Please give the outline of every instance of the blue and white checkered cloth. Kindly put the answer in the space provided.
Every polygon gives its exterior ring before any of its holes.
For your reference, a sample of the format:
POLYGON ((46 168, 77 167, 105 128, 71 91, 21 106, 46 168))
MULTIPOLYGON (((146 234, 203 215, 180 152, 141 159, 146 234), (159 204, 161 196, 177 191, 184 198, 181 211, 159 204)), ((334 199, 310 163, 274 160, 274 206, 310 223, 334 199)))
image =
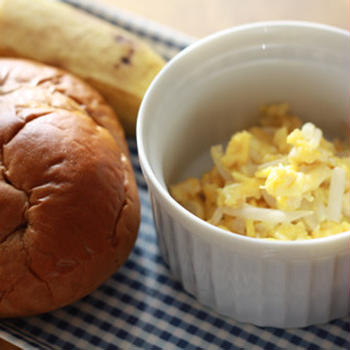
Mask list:
MULTIPOLYGON (((285 329, 263 328, 240 323, 220 315, 198 303, 193 297, 185 292, 179 283, 173 280, 159 252, 147 188, 139 166, 135 139, 128 140, 142 204, 142 220, 138 238, 134 250, 124 266, 92 294, 73 304, 59 310, 34 317, 0 321, 0 336, 25 349, 82 349, 86 350, 93 349, 162 349, 166 350, 179 349, 225 349, 229 350, 240 349, 254 350, 259 349, 293 349, 326 350, 346 349, 350 348, 349 317, 333 321, 327 324, 299 329, 285 329)), ((190 43, 189 38, 136 17, 81 0, 64 0, 110 22, 122 26, 149 41, 164 57, 169 58, 190 43)))

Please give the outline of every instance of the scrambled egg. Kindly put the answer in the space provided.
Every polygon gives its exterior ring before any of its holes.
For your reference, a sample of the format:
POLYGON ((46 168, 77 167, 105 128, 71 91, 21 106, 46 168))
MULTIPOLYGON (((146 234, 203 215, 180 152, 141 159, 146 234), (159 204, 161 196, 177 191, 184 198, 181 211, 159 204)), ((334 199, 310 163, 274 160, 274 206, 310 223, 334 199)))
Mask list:
POLYGON ((236 133, 232 136, 225 149, 221 144, 213 146, 210 152, 215 166, 200 179, 191 178, 170 187, 171 194, 180 204, 199 217, 223 229, 251 237, 284 240, 296 240, 322 237, 350 230, 350 168, 349 145, 337 140, 330 142, 325 139, 321 130, 311 123, 302 124, 299 118, 291 114, 287 104, 265 106, 261 108, 260 126, 236 133))

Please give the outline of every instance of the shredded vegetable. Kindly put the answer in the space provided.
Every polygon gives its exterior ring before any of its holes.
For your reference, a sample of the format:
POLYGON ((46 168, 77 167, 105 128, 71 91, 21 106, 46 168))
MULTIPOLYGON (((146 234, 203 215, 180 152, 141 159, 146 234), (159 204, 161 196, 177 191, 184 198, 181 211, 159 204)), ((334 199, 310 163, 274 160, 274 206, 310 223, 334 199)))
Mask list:
POLYGON ((341 217, 342 208, 343 202, 343 196, 345 188, 346 175, 345 170, 339 167, 334 168, 332 173, 329 191, 328 205, 327 209, 328 215, 328 219, 332 221, 340 221, 341 217))
POLYGON ((246 219, 250 219, 256 221, 266 221, 272 223, 287 223, 313 214, 313 211, 309 210, 294 211, 290 212, 275 209, 261 208, 253 206, 245 203, 242 207, 236 208, 232 208, 226 207, 222 208, 223 213, 231 216, 240 217, 246 219))

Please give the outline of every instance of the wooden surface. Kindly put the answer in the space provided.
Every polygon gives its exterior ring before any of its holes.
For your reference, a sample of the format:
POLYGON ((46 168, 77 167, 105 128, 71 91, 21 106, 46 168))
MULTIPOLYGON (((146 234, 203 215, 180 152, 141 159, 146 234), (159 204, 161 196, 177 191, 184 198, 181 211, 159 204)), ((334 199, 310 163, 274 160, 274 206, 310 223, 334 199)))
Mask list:
POLYGON ((0 350, 16 350, 20 349, 16 346, 12 344, 11 344, 4 340, 0 338, 0 350))
MULTIPOLYGON (((346 0, 149 0, 145 1, 137 0, 94 0, 96 1, 120 8, 152 20, 195 37, 202 37, 214 32, 237 25, 254 21, 277 20, 284 20, 282 19, 313 21, 336 26, 345 29, 350 30, 350 1, 346 0)), ((0 350, 14 350, 18 348, 0 339, 0 350)))
POLYGON ((95 0, 97 1, 124 9, 196 37, 203 37, 213 32, 237 25, 254 21, 277 20, 296 20, 313 21, 336 26, 349 30, 350 28, 350 0, 143 0, 95 0))

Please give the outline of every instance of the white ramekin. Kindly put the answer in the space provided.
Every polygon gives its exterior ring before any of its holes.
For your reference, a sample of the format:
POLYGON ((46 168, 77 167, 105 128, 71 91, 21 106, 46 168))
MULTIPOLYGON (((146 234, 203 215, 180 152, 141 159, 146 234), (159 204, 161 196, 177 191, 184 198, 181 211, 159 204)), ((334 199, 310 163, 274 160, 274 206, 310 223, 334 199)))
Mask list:
POLYGON ((299 327, 326 322, 348 314, 350 289, 350 233, 346 232, 329 237, 307 241, 267 241, 232 234, 208 224, 187 211, 170 196, 167 186, 191 175, 197 176, 211 168, 208 149, 211 145, 222 143, 235 131, 255 124, 258 107, 263 103, 288 102, 297 115, 320 126, 330 136, 344 136, 348 128, 349 102, 349 32, 323 25, 300 22, 267 22, 236 27, 201 40, 183 51, 170 61, 152 83, 145 96, 138 115, 137 138, 140 161, 150 192, 161 252, 176 279, 181 281, 185 289, 204 304, 236 320, 263 326, 286 327, 299 327))

